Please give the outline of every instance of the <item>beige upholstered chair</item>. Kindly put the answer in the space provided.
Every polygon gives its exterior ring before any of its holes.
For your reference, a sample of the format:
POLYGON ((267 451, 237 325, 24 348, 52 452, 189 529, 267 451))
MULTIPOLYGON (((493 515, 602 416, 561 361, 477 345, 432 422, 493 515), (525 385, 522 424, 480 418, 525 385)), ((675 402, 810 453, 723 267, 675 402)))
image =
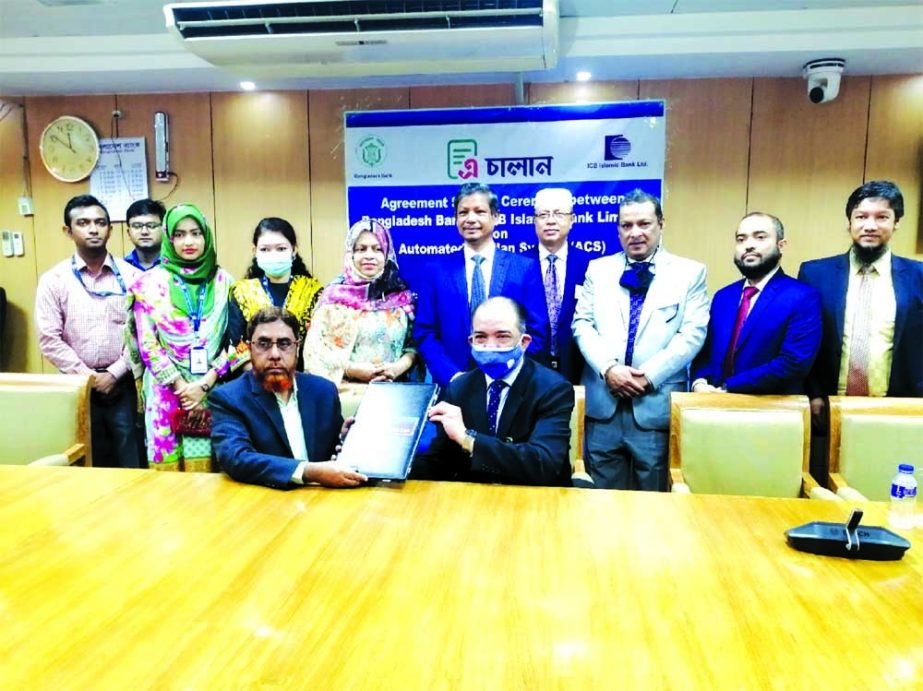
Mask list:
POLYGON ((887 501, 889 497, 890 483, 900 463, 912 463, 918 471, 923 459, 923 399, 913 398, 830 397, 829 469, 830 473, 829 486, 843 499, 887 501))
POLYGON ((586 471, 584 459, 584 436, 585 414, 585 387, 581 385, 574 385, 575 403, 570 422, 571 433, 570 442, 570 458, 572 474, 572 479, 574 486, 589 487, 595 484, 590 476, 586 471))
POLYGON ((337 388, 339 393, 342 415, 344 419, 355 416, 368 385, 363 383, 340 383, 337 388))
POLYGON ((74 464, 88 466, 92 464, 90 425, 90 379, 89 375, 35 374, 11 374, 0 374, 0 438, 4 439, 0 452, 0 463, 10 465, 69 465, 74 464))
POLYGON ((683 492, 780 497, 814 496, 820 498, 834 498, 831 492, 817 486, 809 474, 810 415, 808 398, 801 396, 762 396, 720 393, 673 393, 671 399, 670 454, 670 482, 673 492, 683 492))

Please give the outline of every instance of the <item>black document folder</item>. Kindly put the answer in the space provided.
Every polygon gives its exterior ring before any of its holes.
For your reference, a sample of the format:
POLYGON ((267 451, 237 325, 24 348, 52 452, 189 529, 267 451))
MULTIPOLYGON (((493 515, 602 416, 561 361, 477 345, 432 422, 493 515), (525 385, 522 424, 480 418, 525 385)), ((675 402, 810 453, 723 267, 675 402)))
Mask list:
POLYGON ((425 424, 427 411, 435 401, 438 393, 438 386, 434 384, 376 382, 369 384, 357 411, 355 421, 348 433, 338 456, 339 461, 353 467, 371 479, 390 480, 405 480, 409 474, 413 458, 425 424))

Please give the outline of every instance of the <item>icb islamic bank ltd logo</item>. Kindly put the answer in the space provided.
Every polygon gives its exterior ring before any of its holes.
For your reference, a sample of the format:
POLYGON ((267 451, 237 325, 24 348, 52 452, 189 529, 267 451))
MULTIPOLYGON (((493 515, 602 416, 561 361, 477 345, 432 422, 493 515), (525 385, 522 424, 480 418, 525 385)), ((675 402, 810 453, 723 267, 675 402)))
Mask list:
POLYGON ((467 180, 478 177, 479 163, 476 157, 478 152, 478 142, 473 139, 454 139, 447 142, 447 176, 453 180, 467 180))
POLYGON ((370 168, 374 168, 382 164, 386 156, 386 147, 384 142, 381 138, 371 135, 360 140, 356 148, 356 154, 364 165, 370 168))
POLYGON ((605 136, 604 147, 604 160, 609 161, 619 161, 624 159, 631 151, 631 142, 623 135, 619 134, 617 135, 605 136))

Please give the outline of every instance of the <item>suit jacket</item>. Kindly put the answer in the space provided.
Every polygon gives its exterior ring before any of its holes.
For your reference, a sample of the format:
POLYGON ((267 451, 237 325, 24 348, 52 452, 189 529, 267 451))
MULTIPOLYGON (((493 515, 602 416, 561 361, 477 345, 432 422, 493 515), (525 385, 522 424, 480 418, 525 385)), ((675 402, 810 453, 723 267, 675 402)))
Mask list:
MULTIPOLYGON (((578 286, 582 286, 591 255, 577 249, 572 243, 568 248, 565 272, 565 280, 559 317, 555 352, 559 363, 558 372, 575 384, 579 383, 583 368, 584 361, 579 349, 574 342, 571 326, 576 306, 578 286)), ((544 296, 544 274, 548 263, 543 266, 540 262, 538 247, 525 255, 534 259, 539 266, 539 278, 544 296)), ((548 335, 550 343, 550 324, 548 335)), ((550 344, 548 348, 549 354, 551 349, 550 344)))
MULTIPOLYGON (((688 367, 704 343, 708 321, 709 302, 706 287, 706 270, 703 264, 668 253, 661 248, 654 259, 655 274, 642 308, 635 341, 632 366, 643 371, 652 384, 652 390, 635 399, 632 405, 635 421, 643 429, 669 430, 670 393, 688 390, 688 367)), ((625 253, 620 253, 590 261, 573 321, 574 338, 586 361, 582 381, 586 389, 586 413, 589 418, 606 419, 614 414, 617 400, 611 393, 603 377, 604 372, 611 363, 624 364, 627 344, 630 300, 628 291, 618 284, 626 265, 625 253)))
MULTIPOLYGON (((892 277, 896 302, 896 306, 892 364, 887 395, 894 397, 923 397, 923 262, 892 255, 892 277)), ((797 278, 817 289, 821 296, 823 332, 819 353, 806 382, 808 396, 815 397, 836 395, 839 381, 846 302, 849 274, 849 252, 844 254, 806 262, 801 265, 797 278)))
MULTIPOLYGON (((291 478, 299 462, 294 459, 275 396, 261 387, 251 371, 237 379, 214 389, 209 396, 209 407, 212 412, 212 442, 221 468, 235 480, 282 489, 292 488, 291 478)), ((328 461, 334 454, 343 422, 337 388, 329 380, 309 374, 295 373, 298 403, 308 456, 311 461, 328 461)))
POLYGON ((443 400, 460 407, 466 426, 478 432, 471 457, 460 446, 447 437, 441 425, 429 449, 415 458, 410 477, 417 479, 452 480, 495 483, 554 486, 570 486, 569 456, 570 420, 574 404, 574 387, 559 374, 526 358, 509 392, 501 413, 496 436, 489 431, 486 407, 487 395, 485 375, 476 368, 453 380, 446 391, 443 400))
POLYGON ((816 290, 784 274, 780 269, 764 286, 741 329, 735 350, 733 372, 725 382, 723 374, 724 364, 735 324, 745 280, 740 280, 719 290, 712 300, 706 343, 695 362, 692 379, 704 378, 714 386, 724 385, 732 393, 795 395, 804 393, 804 381, 819 350, 822 330, 821 321, 820 296, 816 290))
MULTIPOLYGON (((430 264, 425 274, 429 280, 415 287, 418 297, 414 330, 414 336, 421 354, 435 381, 445 388, 456 373, 468 370, 473 364, 468 343, 471 327, 467 285, 463 252, 458 252, 439 263, 430 264)), ((533 358, 544 362, 548 327, 547 313, 544 303, 542 283, 537 280, 538 272, 534 260, 498 249, 495 253, 488 293, 490 297, 504 296, 517 302, 526 310, 527 328, 533 339, 528 351, 533 358)))

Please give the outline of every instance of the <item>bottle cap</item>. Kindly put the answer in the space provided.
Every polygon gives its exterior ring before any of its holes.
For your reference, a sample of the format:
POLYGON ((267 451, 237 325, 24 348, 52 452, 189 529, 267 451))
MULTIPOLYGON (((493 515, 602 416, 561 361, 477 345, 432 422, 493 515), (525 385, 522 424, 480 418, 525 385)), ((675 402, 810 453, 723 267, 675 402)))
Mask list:
POLYGON ((910 464, 900 464, 898 467, 899 472, 914 473, 914 466, 910 464))

